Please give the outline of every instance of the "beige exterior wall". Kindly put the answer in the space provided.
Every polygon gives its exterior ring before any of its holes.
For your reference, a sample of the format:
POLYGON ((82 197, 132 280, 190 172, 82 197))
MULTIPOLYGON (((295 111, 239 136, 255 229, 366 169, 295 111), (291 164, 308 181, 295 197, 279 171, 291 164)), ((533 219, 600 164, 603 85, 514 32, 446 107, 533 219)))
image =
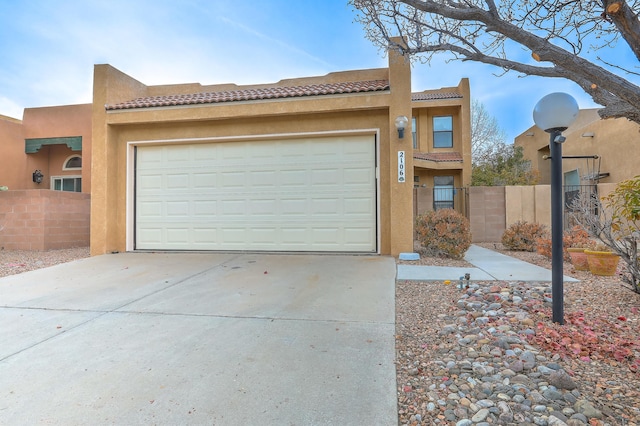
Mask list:
POLYGON ((388 69, 379 69, 334 73, 327 76, 283 81, 270 86, 290 86, 331 82, 345 82, 380 79, 389 80, 391 89, 387 91, 342 95, 312 96, 296 98, 188 106, 106 111, 104 106, 144 96, 183 93, 223 90, 229 86, 202 87, 198 85, 188 85, 148 87, 108 65, 95 66, 94 86, 92 168, 91 253, 95 255, 115 251, 124 251, 129 248, 131 221, 130 210, 130 176, 131 146, 148 141, 180 143, 192 143, 196 140, 227 142, 249 138, 256 140, 293 137, 301 135, 320 136, 358 134, 371 134, 377 137, 379 164, 379 253, 393 255, 413 250, 413 204, 412 137, 399 138, 393 122, 398 115, 411 116, 410 63, 391 51, 388 69), (407 182, 397 182, 398 151, 405 151, 407 182))
MULTIPOLYGON (((533 186, 511 186, 505 187, 505 204, 506 220, 505 225, 507 227, 518 221, 524 221, 542 224, 550 228, 551 224, 551 190, 550 185, 537 185, 533 186)), ((602 198, 615 189, 616 184, 610 183, 602 183, 597 185, 598 195, 602 198)))
POLYGON ((17 120, 6 117, 0 116, 0 140, 2 151, 2 155, 0 159, 0 185, 8 186, 10 190, 33 189, 50 189, 51 176, 81 175, 83 183, 83 192, 89 193, 91 185, 91 118, 92 108, 91 104, 49 107, 37 108, 28 108, 24 110, 23 120, 17 120), (25 139, 42 138, 76 137, 82 136, 82 152, 73 151, 65 145, 44 145, 38 152, 29 154, 25 153, 25 139), (80 155, 83 160, 83 167, 81 171, 64 171, 63 167, 65 160, 74 155, 80 155), (39 170, 45 175, 42 184, 33 183, 32 174, 35 170, 39 170))
MULTIPOLYGON (((590 156, 597 155, 600 159, 592 160, 563 158, 563 169, 564 173, 578 169, 581 178, 598 171, 598 164, 600 173, 606 173, 610 175, 601 179, 599 183, 615 183, 634 177, 640 173, 640 169, 637 164, 637 160, 640 156, 640 125, 623 118, 603 120, 599 118, 596 109, 581 110, 577 119, 563 134, 566 138, 566 142, 562 145, 563 157, 572 156, 590 156)), ((544 160, 542 156, 549 155, 549 134, 534 126, 515 138, 514 145, 524 147, 524 155, 526 159, 531 160, 533 169, 540 172, 540 184, 550 184, 550 160, 544 160)), ((590 184, 588 180, 583 180, 581 184, 590 184)))
POLYGON ((27 169, 22 123, 20 120, 0 115, 0 149, 2 149, 0 157, 0 186, 7 186, 11 189, 22 189, 27 185, 26 178, 28 174, 27 169))
POLYGON ((469 80, 465 78, 461 80, 458 86, 441 88, 437 90, 426 91, 420 93, 458 93, 461 97, 449 99, 440 99, 429 101, 419 101, 413 103, 413 115, 416 119, 417 147, 416 152, 425 153, 459 153, 463 161, 446 161, 440 162, 424 160, 414 160, 414 174, 419 177, 416 186, 427 187, 434 187, 433 176, 454 176, 454 187, 468 187, 471 182, 471 132, 470 91, 469 80), (453 146, 449 148, 434 148, 433 139, 433 116, 453 116, 453 146))

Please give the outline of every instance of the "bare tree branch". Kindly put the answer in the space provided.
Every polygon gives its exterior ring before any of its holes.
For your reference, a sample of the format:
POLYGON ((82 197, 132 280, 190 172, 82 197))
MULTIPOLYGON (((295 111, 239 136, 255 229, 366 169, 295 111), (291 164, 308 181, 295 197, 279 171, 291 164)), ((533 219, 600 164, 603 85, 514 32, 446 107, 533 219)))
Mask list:
POLYGON ((616 27, 634 53, 637 59, 640 60, 640 23, 638 19, 637 13, 634 12, 625 1, 613 0, 604 0, 603 4, 606 16, 616 27))
POLYGON ((599 50, 606 53, 622 39, 635 55, 640 59, 640 23, 636 12, 640 7, 640 0, 604 0, 593 2, 575 0, 553 1, 481 0, 349 0, 360 12, 357 19, 366 29, 367 37, 383 48, 391 43, 391 36, 404 36, 407 46, 395 46, 411 56, 428 62, 434 54, 448 52, 456 60, 481 62, 526 75, 570 79, 593 97, 594 101, 604 106, 600 113, 602 117, 625 117, 640 124, 640 87, 616 73, 622 69, 616 63, 616 55, 612 52, 613 59, 601 59, 606 69, 583 57, 583 52, 599 50), (540 65, 527 63, 509 56, 514 43, 527 50, 540 65))

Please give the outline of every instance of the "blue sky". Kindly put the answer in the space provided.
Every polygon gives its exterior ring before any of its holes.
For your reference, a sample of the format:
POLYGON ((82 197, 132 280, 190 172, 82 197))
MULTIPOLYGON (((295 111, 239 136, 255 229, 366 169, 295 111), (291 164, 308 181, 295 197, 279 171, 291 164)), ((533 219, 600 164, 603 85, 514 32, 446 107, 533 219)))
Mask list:
MULTIPOLYGON (((245 84, 268 83, 287 78, 320 75, 343 70, 387 67, 386 57, 364 37, 364 29, 354 21, 355 13, 345 0, 296 1, 290 0, 262 0, 258 2, 219 0, 0 0, 0 114, 22 119, 22 108, 91 102, 93 64, 108 63, 147 85, 198 82, 205 84, 230 83, 245 84)), ((461 77, 469 77, 471 85, 472 97, 482 102, 507 133, 508 142, 533 124, 532 109, 541 96, 556 91, 566 91, 576 98, 581 108, 592 108, 596 106, 574 83, 531 77, 522 78, 515 74, 498 77, 502 70, 482 64, 455 62, 446 63, 443 58, 430 64, 415 64, 412 71, 412 85, 414 91, 457 85, 461 77)))

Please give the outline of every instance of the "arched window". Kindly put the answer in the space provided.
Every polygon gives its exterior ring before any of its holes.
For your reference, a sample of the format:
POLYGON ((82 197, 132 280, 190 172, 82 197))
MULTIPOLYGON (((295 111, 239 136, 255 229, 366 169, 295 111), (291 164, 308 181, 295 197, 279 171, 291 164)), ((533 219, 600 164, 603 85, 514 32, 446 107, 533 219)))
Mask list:
POLYGON ((82 169, 82 158, 79 156, 75 155, 66 159, 63 166, 63 170, 78 170, 82 169))

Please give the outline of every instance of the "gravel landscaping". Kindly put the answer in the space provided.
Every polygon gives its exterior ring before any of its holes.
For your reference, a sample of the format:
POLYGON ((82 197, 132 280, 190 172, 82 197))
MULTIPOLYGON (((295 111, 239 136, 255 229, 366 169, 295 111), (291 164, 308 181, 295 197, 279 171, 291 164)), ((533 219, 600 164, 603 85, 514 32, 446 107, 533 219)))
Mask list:
POLYGON ((77 259, 89 257, 89 247, 53 250, 44 251, 0 250, 0 277, 11 275, 47 267, 62 263, 65 263, 77 259))
MULTIPOLYGON (((619 277, 595 277, 588 272, 576 271, 567 262, 564 273, 580 280, 576 283, 564 282, 566 325, 558 326, 550 321, 550 283, 473 282, 469 289, 459 289, 457 283, 398 281, 396 285, 396 361, 399 423, 417 425, 493 425, 640 425, 640 342, 637 331, 640 324, 640 295, 631 292, 619 277)), ((40 252, 0 250, 0 277, 46 267, 90 256, 88 247, 40 252)), ((504 251, 499 243, 480 245, 546 268, 552 267, 548 259, 536 253, 504 251)), ((466 261, 424 257, 417 261, 399 263, 444 266, 471 266, 466 261)))
MULTIPOLYGON (((637 331, 640 324, 640 295, 630 291, 619 277, 596 277, 588 272, 576 271, 567 262, 564 273, 580 280, 576 283, 564 282, 565 326, 553 325, 550 318, 550 283, 498 282, 476 282, 468 289, 458 289, 456 283, 398 281, 396 288, 396 339, 399 424, 474 425, 637 425, 640 421, 640 344, 637 331)), ((546 268, 551 268, 550 260, 536 253, 504 251, 499 243, 480 245, 546 268)), ((471 266, 462 261, 422 257, 419 261, 400 263, 444 266, 471 266)))

